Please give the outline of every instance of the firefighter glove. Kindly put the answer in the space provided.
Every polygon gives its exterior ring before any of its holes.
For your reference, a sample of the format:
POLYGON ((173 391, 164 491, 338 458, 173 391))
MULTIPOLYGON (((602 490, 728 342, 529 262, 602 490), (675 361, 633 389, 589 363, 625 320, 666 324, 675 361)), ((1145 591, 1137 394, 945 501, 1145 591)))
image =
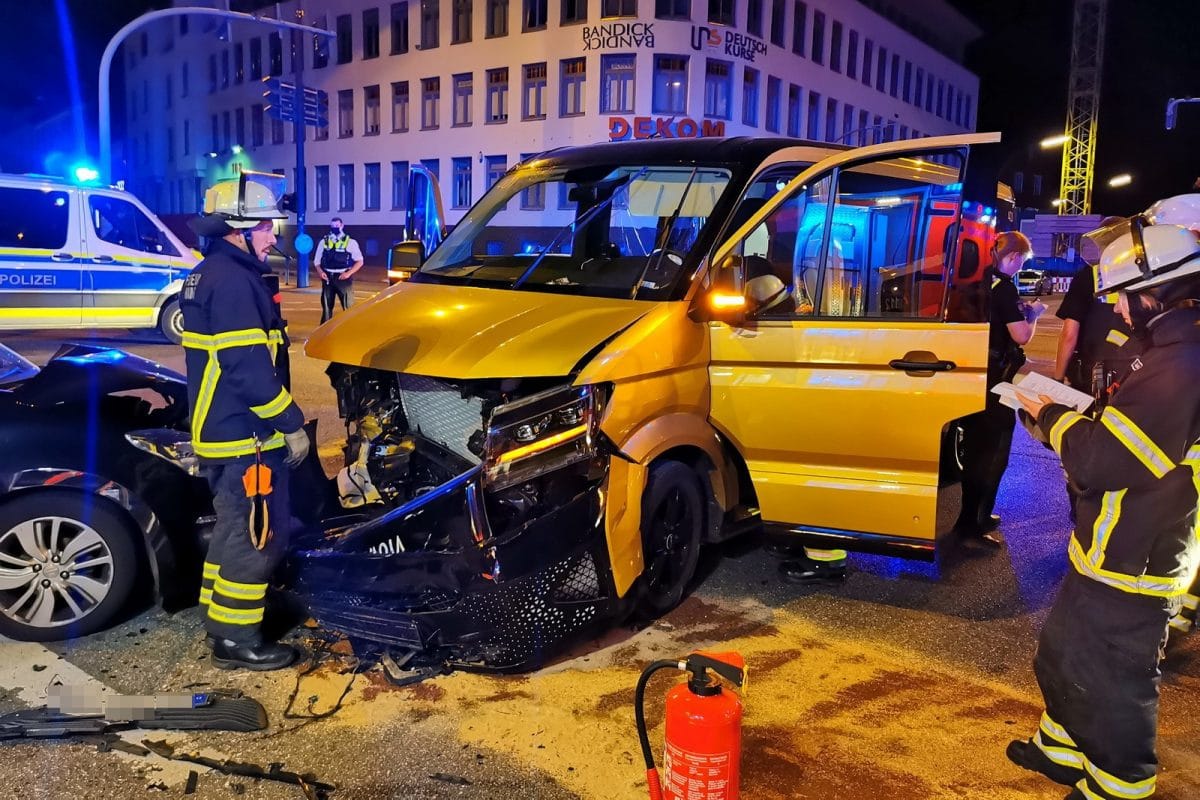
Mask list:
POLYGON ((288 454, 285 460, 287 466, 294 468, 300 465, 306 457, 310 448, 310 441, 307 432, 302 428, 294 432, 285 434, 285 441, 288 454))

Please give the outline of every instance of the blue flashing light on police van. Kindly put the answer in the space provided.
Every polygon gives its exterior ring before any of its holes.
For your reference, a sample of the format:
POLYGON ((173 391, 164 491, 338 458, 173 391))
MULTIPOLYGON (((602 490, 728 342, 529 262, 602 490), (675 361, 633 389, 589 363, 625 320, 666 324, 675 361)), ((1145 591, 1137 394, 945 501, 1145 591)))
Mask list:
POLYGON ((96 182, 100 178, 98 170, 91 166, 86 164, 75 165, 72 171, 73 176, 77 182, 82 184, 96 182))

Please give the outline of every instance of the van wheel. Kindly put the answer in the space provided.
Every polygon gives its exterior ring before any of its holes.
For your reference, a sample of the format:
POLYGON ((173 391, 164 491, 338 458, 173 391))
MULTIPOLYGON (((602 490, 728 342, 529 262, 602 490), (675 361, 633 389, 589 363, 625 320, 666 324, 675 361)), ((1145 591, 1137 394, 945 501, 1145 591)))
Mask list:
POLYGON ((666 461, 652 466, 643 499, 641 529, 643 546, 644 568, 640 579, 639 614, 648 618, 660 616, 675 607, 681 600, 696 571, 704 526, 705 505, 703 492, 697 475, 689 466, 677 461, 666 461))
POLYGON ((163 336, 175 345, 182 342, 184 329, 183 324, 183 316, 178 299, 172 299, 164 305, 160 314, 158 327, 163 336))
POLYGON ((54 493, 18 497, 0 507, 0 634, 22 641, 57 641, 82 636, 108 627, 125 605, 138 579, 139 563, 132 527, 102 499, 91 495, 54 493))

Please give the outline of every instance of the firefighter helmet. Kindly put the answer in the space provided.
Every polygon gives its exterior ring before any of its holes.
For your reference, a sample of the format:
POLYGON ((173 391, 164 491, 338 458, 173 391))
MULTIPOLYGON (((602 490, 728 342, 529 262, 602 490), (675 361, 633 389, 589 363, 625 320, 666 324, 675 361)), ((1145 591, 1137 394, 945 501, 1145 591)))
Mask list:
POLYGON ((290 198, 283 192, 286 188, 286 178, 277 174, 243 171, 238 179, 218 182, 205 192, 202 216, 191 220, 191 227, 201 236, 222 236, 234 230, 246 230, 254 228, 265 220, 286 219, 290 198))
POLYGON ((1195 233, 1181 226, 1168 224, 1150 225, 1144 216, 1137 216, 1128 221, 1128 231, 1117 236, 1104 248, 1096 272, 1096 295, 1120 290, 1135 292, 1153 288, 1200 272, 1200 240, 1195 233))
POLYGON ((746 283, 745 295, 753 304, 753 312, 762 313, 784 302, 788 297, 786 286, 780 278, 773 274, 766 274, 753 278, 746 283))
POLYGON ((1187 193, 1163 199, 1155 203, 1146 211, 1145 215, 1150 222, 1157 225, 1166 224, 1181 226, 1196 231, 1200 231, 1200 193, 1187 193))

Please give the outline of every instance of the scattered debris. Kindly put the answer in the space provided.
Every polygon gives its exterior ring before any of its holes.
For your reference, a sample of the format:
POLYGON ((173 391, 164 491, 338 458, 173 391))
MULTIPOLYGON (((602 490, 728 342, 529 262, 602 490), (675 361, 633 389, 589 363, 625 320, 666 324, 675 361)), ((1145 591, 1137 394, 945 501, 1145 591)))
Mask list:
POLYGON ((34 672, 39 672, 43 671, 48 668, 46 665, 38 664, 31 665, 34 672))
POLYGON ((198 780, 198 773, 194 770, 189 771, 183 794, 187 795, 194 794, 197 788, 198 780))
POLYGON ((324 800, 336 786, 318 781, 311 773, 301 774, 283 770, 281 763, 275 762, 264 768, 258 765, 228 760, 220 760, 199 755, 198 753, 176 753, 174 746, 163 740, 155 741, 143 739, 142 744, 149 748, 154 754, 166 759, 191 763, 210 768, 223 774, 274 781, 300 787, 308 800, 324 800))
POLYGON ((146 784, 146 790, 166 791, 169 789, 168 785, 163 781, 159 780, 146 784))
POLYGON ((464 777, 438 772, 427 776, 431 779, 455 785, 464 786, 472 785, 471 781, 464 777))
POLYGON ((235 795, 240 796, 244 794, 245 788, 244 784, 238 783, 239 782, 228 781, 225 786, 235 795))

